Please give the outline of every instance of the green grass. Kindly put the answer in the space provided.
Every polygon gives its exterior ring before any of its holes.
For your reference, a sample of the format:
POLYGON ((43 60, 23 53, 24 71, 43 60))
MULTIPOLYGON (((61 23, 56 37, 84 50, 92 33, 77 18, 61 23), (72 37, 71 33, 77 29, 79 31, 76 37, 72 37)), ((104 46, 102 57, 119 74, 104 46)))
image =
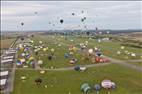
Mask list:
POLYGON ((0 41, 1 41, 0 45, 1 45, 0 49, 2 50, 3 49, 8 49, 13 41, 16 39, 14 38, 10 39, 1 39, 0 41))
POLYGON ((142 62, 128 62, 128 63, 138 66, 142 67, 142 62))
MULTIPOLYGON (((73 70, 67 71, 46 71, 46 73, 44 74, 40 74, 39 71, 20 70, 17 70, 16 73, 14 88, 14 90, 12 94, 69 94, 69 90, 71 93, 72 94, 83 94, 80 90, 80 85, 85 82, 87 82, 92 86, 97 83, 102 83, 100 82, 104 79, 110 79, 116 83, 117 84, 117 88, 116 89, 111 91, 111 94, 142 94, 142 89, 141 91, 142 85, 142 77, 140 72, 132 70, 122 66, 112 64, 110 65, 109 65, 101 67, 90 68, 85 72, 78 72, 73 70), (34 80, 39 77, 43 79, 43 83, 39 86, 35 85, 34 80), (22 76, 26 76, 27 78, 25 82, 21 82, 23 81, 19 78, 22 76), (44 87, 44 85, 47 85, 47 88, 44 87)), ((107 94, 105 89, 100 90, 100 94, 107 94)), ((95 91, 93 91, 93 92, 89 94, 95 94, 95 91)))
MULTIPOLYGON (((44 64, 43 63, 42 67, 49 68, 52 66, 57 68, 60 67, 67 67, 72 66, 69 63, 69 59, 65 59, 64 56, 65 53, 69 52, 68 49, 69 45, 75 45, 76 47, 81 43, 85 43, 85 41, 88 41, 88 48, 92 48, 97 47, 101 48, 102 51, 104 55, 109 56, 113 58, 124 60, 139 59, 140 59, 140 56, 139 56, 132 58, 132 57, 127 55, 124 53, 125 51, 126 50, 130 52, 135 52, 133 53, 141 54, 142 50, 142 49, 135 48, 131 47, 125 47, 125 49, 123 50, 120 49, 121 45, 121 43, 119 42, 112 42, 114 41, 104 42, 98 43, 96 39, 83 38, 79 37, 68 36, 66 41, 65 38, 60 36, 56 36, 54 37, 50 35, 38 35, 31 39, 33 39, 35 43, 33 44, 38 45, 39 45, 38 41, 43 41, 44 45, 49 47, 49 50, 46 52, 40 51, 39 55, 37 56, 35 56, 37 60, 39 59, 43 60, 44 64), (55 49, 55 53, 56 59, 54 59, 51 61, 50 62, 47 58, 50 53, 50 49, 53 48, 55 49), (117 55, 117 53, 116 53, 118 50, 122 52, 122 54, 121 55, 117 55), (63 45, 59 47, 58 44, 59 44, 63 45), (74 41, 69 41, 72 40, 74 41)), ((78 59, 77 65, 92 64, 90 61, 86 61, 80 59, 85 56, 83 55, 85 54, 81 54, 77 52, 75 52, 74 55, 74 57, 78 59)))

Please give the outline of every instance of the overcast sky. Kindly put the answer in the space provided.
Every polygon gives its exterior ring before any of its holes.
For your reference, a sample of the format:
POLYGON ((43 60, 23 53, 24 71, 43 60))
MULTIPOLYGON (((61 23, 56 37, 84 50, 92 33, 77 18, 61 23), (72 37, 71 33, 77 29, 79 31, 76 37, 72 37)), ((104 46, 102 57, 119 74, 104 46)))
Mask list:
POLYGON ((85 24, 86 25, 88 29, 94 29, 98 26, 98 29, 142 29, 142 7, 142 2, 140 1, 99 1, 65 1, 36 1, 2 1, 1 5, 1 30, 4 31, 13 31, 26 30, 24 31, 31 30, 39 30, 60 29, 84 29, 85 24), (87 18, 85 22, 83 24, 81 21, 82 16, 87 18), (65 20, 63 24, 60 23, 60 19, 61 19, 65 20), (24 26, 21 26, 20 22, 24 22, 24 26), (73 17, 72 13, 76 13, 73 17), (84 13, 81 12, 83 9, 84 13), (37 12, 37 14, 34 13, 37 12), (51 22, 51 24, 48 23, 51 22), (52 25, 55 24, 55 26, 52 25))

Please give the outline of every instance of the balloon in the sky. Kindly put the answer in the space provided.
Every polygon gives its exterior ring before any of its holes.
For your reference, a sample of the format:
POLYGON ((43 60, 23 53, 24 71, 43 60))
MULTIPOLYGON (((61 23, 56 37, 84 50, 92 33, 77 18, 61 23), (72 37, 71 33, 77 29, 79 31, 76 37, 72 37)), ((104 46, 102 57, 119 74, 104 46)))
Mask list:
POLYGON ((51 22, 48 23, 51 24, 51 22))
POLYGON ((96 28, 96 32, 98 30, 97 26, 96 28))
POLYGON ((39 12, 34 12, 36 14, 39 12))
POLYGON ((84 19, 82 17, 81 22, 84 22, 84 19))
POLYGON ((22 21, 21 23, 22 27, 24 24, 22 21))
POLYGON ((76 13, 72 13, 73 17, 75 14, 76 13))
POLYGON ((60 20, 61 25, 64 21, 63 19, 60 19, 60 20))
POLYGON ((86 20, 86 17, 85 17, 82 19, 86 20))
POLYGON ((83 9, 81 12, 82 13, 84 13, 83 9))

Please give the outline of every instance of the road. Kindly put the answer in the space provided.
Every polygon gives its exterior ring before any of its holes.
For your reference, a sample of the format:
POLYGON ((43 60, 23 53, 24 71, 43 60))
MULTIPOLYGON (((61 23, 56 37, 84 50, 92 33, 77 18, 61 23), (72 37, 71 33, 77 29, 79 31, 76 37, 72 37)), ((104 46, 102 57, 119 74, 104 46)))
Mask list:
POLYGON ((142 60, 131 60, 127 61, 119 60, 106 56, 103 57, 107 58, 113 63, 125 66, 125 67, 129 67, 129 68, 137 70, 142 72, 142 67, 141 66, 137 66, 129 63, 127 62, 142 62, 142 60))
MULTIPOLYGON (((73 67, 70 67, 58 68, 51 69, 47 68, 38 68, 32 69, 34 68, 14 68, 17 70, 43 70, 56 71, 60 71, 73 70, 74 69, 74 65, 73 67)), ((113 63, 108 62, 110 63, 102 63, 94 64, 84 65, 80 65, 85 67, 88 68, 94 67, 105 66, 113 63)))

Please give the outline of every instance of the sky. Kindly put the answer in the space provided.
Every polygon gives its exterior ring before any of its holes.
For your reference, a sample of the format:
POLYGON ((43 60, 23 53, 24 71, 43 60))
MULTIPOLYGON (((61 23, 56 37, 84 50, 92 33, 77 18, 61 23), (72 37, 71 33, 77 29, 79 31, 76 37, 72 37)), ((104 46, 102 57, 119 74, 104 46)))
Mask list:
POLYGON ((89 29, 95 29, 96 27, 99 29, 142 29, 142 1, 2 1, 1 4, 1 31, 32 31, 47 30, 51 30, 72 29, 70 30, 79 29, 87 29, 83 27, 86 26, 88 30, 89 29), (86 16, 86 20, 83 22, 81 22, 81 18, 82 18, 86 16), (61 25, 60 20, 61 19, 65 20, 64 21, 61 25), (24 25, 22 26, 21 24, 23 21, 24 25), (76 14, 73 17, 72 13, 76 14), (51 24, 48 23, 51 22, 51 24), (55 26, 52 25, 55 24, 55 26))

